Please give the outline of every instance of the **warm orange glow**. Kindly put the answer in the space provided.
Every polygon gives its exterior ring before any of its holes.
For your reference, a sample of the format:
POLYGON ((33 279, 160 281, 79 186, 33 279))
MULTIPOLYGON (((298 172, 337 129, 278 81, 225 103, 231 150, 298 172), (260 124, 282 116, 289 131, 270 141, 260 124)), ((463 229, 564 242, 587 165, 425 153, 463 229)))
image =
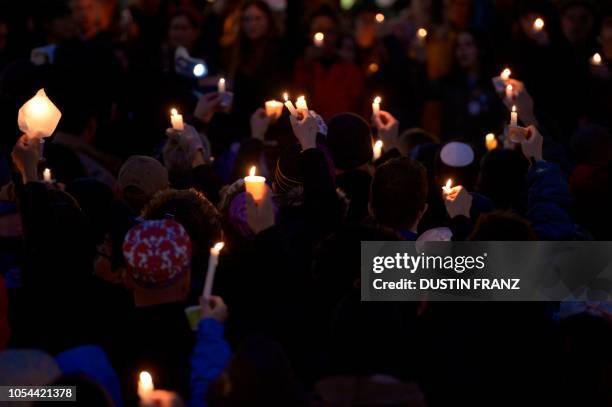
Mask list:
POLYGON ((511 74, 511 70, 509 68, 505 68, 500 75, 502 80, 506 81, 510 78, 511 74))
POLYGON ((286 92, 283 93, 283 97, 285 101, 286 102, 287 102, 289 98, 288 95, 288 93, 286 92))
POLYGON ((512 112, 515 113, 517 112, 517 108, 516 105, 513 105, 512 108, 512 112))
POLYGON ((382 100, 380 96, 379 96, 375 97, 375 98, 373 103, 378 104, 380 104, 382 100))
POLYGON ((375 18, 378 23, 381 23, 385 21, 385 17, 384 14, 380 13, 379 13, 377 14, 376 14, 375 18))
POLYGON ((152 377, 149 372, 145 371, 141 371, 139 375, 138 388, 138 392, 140 396, 143 393, 149 392, 154 390, 154 387, 152 377))
POLYGON ((417 36, 421 39, 425 39, 427 36, 428 35, 428 31, 424 28, 419 28, 417 32, 417 36))
POLYGON ((215 244, 211 250, 211 254, 218 256, 220 252, 223 248, 224 246, 224 242, 219 242, 215 244))
POLYGON ((601 65, 603 60, 601 54, 597 53, 595 53, 592 58, 591 61, 593 65, 601 65))
POLYGON ((446 185, 445 184, 446 189, 450 189, 452 186, 452 179, 448 179, 446 185))
POLYGON ((533 25, 533 29, 536 31, 540 31, 544 28, 545 24, 544 20, 542 18, 538 18, 534 21, 533 25))
POLYGON ((172 110, 171 108, 171 115, 173 116, 177 116, 178 114, 178 113, 177 109, 173 108, 172 110))
POLYGON ((323 41, 325 37, 323 33, 319 32, 317 32, 314 36, 315 41, 323 41))
POLYGON ((254 177, 256 173, 256 167, 255 166, 251 167, 251 168, 249 172, 249 176, 251 177, 254 177))

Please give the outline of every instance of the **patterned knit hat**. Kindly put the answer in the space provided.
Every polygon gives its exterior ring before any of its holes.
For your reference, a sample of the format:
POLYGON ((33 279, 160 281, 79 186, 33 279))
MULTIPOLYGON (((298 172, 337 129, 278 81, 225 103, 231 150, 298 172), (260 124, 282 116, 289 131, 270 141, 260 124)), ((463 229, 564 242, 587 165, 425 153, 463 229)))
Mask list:
POLYGON ((191 244, 188 234, 180 224, 171 220, 156 220, 152 221, 146 221, 134 227, 127 233, 123 245, 123 251, 129 270, 134 281, 139 285, 150 288, 163 288, 169 286, 190 268, 191 256, 191 244))

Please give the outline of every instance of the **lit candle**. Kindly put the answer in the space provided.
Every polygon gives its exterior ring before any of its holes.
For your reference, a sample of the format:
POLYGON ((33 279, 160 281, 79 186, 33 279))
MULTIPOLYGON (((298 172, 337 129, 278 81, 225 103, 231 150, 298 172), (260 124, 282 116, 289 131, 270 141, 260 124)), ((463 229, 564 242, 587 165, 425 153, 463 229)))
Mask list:
POLYGON ((373 149, 373 157, 374 161, 378 160, 382 155, 383 143, 381 140, 377 140, 374 144, 373 149))
POLYGON ((513 100, 514 98, 514 90, 513 85, 509 84, 508 84, 506 88, 506 98, 510 100, 513 100))
POLYGON ((255 175, 256 171, 256 167, 254 166, 250 169, 249 176, 245 177, 244 179, 246 191, 252 195, 256 203, 259 203, 264 198, 266 191, 266 181, 265 177, 255 175))
POLYGON ((277 119, 282 115, 283 107, 283 103, 280 102, 275 100, 270 100, 265 102, 265 105, 266 115, 275 119, 277 119))
POLYGON ((511 71, 509 68, 505 68, 500 75, 500 77, 503 81, 507 81, 509 80, 511 75, 511 71))
POLYGON ((544 29, 545 23, 543 19, 542 18, 538 18, 534 21, 533 26, 533 31, 537 33, 542 31, 544 29))
POLYGON ((599 53, 595 53, 591 59, 591 64, 594 66, 601 66, 603 61, 602 57, 599 53))
POLYGON ((175 130, 179 131, 183 131, 184 127, 183 116, 177 113, 179 112, 174 108, 172 109, 171 110, 171 120, 172 128, 175 130))
POLYGON ((40 89, 36 94, 21 107, 18 113, 18 123, 20 130, 24 132, 29 138, 45 138, 51 136, 55 130, 61 117, 61 113, 59 110, 45 94, 44 89, 40 89))
POLYGON ((143 399, 147 397, 154 389, 152 377, 149 372, 145 371, 141 371, 139 375, 138 386, 137 391, 140 398, 143 399))
POLYGON ((449 178, 447 181, 446 185, 442 187, 443 192, 444 194, 448 194, 451 192, 452 184, 452 179, 449 178))
POLYGON ((202 296, 206 299, 208 299, 211 297, 214 279, 214 277, 218 263, 219 255, 224 246, 224 242, 218 242, 210 249, 210 253, 207 272, 202 296))
POLYGON ((498 142, 495 135, 496 134, 490 133, 486 135, 485 140, 486 147, 488 151, 496 150, 498 146, 498 142))
POLYGON ((288 94, 285 92, 283 96, 285 101, 285 106, 289 111, 291 115, 297 117, 298 115, 298 113, 291 100, 289 100, 288 94))
POLYGON ((376 96, 373 101, 372 105, 372 109, 374 116, 377 116, 380 112, 380 106, 381 100, 382 100, 380 96, 376 96))
POLYGON ((313 42, 315 46, 320 48, 321 47, 324 45, 325 36, 322 32, 318 32, 314 34, 313 38, 313 42))
POLYGON ((303 113, 304 117, 308 116, 309 110, 304 96, 299 96, 296 102, 296 108, 298 112, 303 113))
POLYGON ((424 28, 419 28, 417 32, 417 39, 420 46, 424 46, 428 33, 426 29, 424 28))
POLYGON ((43 172, 43 178, 44 182, 48 183, 52 182, 52 176, 51 171, 49 168, 45 168, 43 172))
POLYGON ((517 127, 518 125, 518 114, 516 106, 513 106, 512 108, 510 126, 513 127, 517 127))
POLYGON ((218 92, 221 93, 225 93, 226 91, 226 81, 224 78, 220 78, 218 82, 218 92))
POLYGON ((377 23, 383 23, 385 21, 385 17, 384 14, 380 13, 377 13, 375 17, 377 23))

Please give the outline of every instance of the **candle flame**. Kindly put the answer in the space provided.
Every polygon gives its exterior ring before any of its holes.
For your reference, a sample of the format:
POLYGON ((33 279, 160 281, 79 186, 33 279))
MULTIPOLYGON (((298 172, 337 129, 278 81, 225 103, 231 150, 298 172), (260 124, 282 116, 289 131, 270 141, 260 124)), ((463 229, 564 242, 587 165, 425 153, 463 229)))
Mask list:
POLYGON ((538 18, 534 21, 533 26, 534 30, 539 31, 540 31, 544 28, 545 24, 544 20, 542 18, 538 18))
POLYGON ((253 177, 254 176, 255 176, 256 171, 256 167, 254 166, 252 166, 249 172, 249 176, 253 177))
POLYGON ((517 112, 517 108, 516 105, 513 105, 512 108, 512 112, 515 113, 517 112))
POLYGON ((428 34, 427 30, 424 28, 419 28, 417 32, 418 37, 422 39, 426 38, 428 34))
POLYGON ((173 116, 177 116, 178 114, 178 113, 177 109, 173 108, 171 110, 171 115, 173 116))
POLYGON ((510 85, 507 85, 506 91, 508 92, 512 92, 513 90, 513 85, 509 84, 510 85))
POLYGON ((211 250, 211 254, 212 253, 215 255, 219 255, 220 251, 222 250, 224 246, 224 242, 217 242, 213 247, 211 250))
POLYGON ((376 104, 380 104, 382 100, 380 96, 376 96, 374 100, 375 105, 376 104))
POLYGON ((139 375, 139 382, 138 386, 140 391, 152 391, 154 388, 152 377, 149 372, 145 371, 141 371, 139 375))
POLYGON ((221 86, 225 85, 225 80, 224 78, 220 78, 219 81, 219 85, 221 86))
POLYGON ((382 150, 383 144, 382 140, 377 140, 374 145, 374 148, 377 150, 382 150))
POLYGON ((592 62, 597 65, 601 64, 602 62, 602 57, 599 53, 595 53, 592 58, 592 62))
POLYGON ((506 81, 510 78, 511 74, 511 70, 509 68, 505 68, 501 74, 500 77, 501 75, 502 80, 506 81))
POLYGON ((376 21, 379 23, 381 23, 385 21, 385 17, 384 14, 380 13, 377 13, 375 17, 376 21))
POLYGON ((299 96, 297 99, 297 103, 304 102, 305 102, 305 96, 301 95, 303 96, 299 96))
POLYGON ((320 42, 324 41, 325 36, 322 32, 318 32, 314 34, 314 40, 318 42, 320 42))
POLYGON ((283 95, 283 97, 286 103, 288 101, 289 97, 287 92, 284 92, 283 95))
POLYGON ((446 185, 445 186, 445 187, 448 191, 452 186, 452 179, 449 178, 447 181, 446 185))
POLYGON ((486 141, 491 142, 494 140, 495 140, 495 135, 492 133, 490 133, 486 135, 486 141))

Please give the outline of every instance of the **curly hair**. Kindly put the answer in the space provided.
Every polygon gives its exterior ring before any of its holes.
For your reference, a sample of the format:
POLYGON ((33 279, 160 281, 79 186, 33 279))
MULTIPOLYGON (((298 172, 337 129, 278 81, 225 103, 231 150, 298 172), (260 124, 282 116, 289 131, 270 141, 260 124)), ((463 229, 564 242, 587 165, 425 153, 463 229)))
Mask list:
POLYGON ((203 271, 208 260, 210 248, 213 243, 222 239, 221 217, 214 205, 201 193, 195 189, 181 190, 171 189, 157 192, 149 203, 144 208, 141 215, 144 220, 172 219, 181 224, 187 232, 192 242, 192 271, 203 271))

